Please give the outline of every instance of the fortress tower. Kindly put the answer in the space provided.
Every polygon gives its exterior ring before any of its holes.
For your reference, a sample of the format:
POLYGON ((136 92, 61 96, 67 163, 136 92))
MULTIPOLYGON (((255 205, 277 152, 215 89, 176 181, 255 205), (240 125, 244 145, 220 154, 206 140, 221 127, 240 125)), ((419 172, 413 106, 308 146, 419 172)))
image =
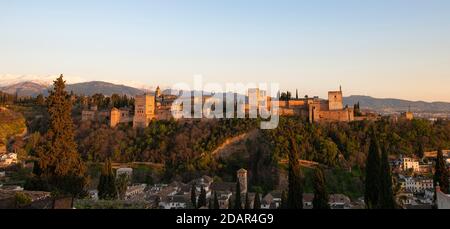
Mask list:
POLYGON ((247 170, 243 169, 238 170, 237 173, 237 179, 240 184, 241 192, 242 193, 247 193, 247 187, 248 183, 247 178, 247 170))
POLYGON ((117 126, 120 122, 121 115, 119 110, 117 108, 113 108, 110 113, 110 127, 113 128, 117 126))
POLYGON ((136 128, 144 128, 148 126, 151 120, 155 118, 155 96, 147 95, 149 94, 145 94, 140 96, 136 96, 135 101, 135 112, 133 120, 133 127, 136 128))
POLYGON ((328 92, 328 96, 329 108, 330 111, 337 110, 341 110, 344 108, 343 105, 343 96, 342 89, 341 86, 339 91, 332 91, 328 92))

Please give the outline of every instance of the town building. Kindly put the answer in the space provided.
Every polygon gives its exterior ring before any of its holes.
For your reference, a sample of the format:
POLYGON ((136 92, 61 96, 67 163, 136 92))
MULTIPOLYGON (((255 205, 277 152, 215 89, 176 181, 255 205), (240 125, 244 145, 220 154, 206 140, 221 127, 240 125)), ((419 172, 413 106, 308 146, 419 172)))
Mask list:
POLYGON ((123 173, 124 174, 131 180, 133 172, 133 169, 131 168, 127 168, 123 167, 125 168, 118 168, 116 171, 116 178, 120 177, 123 173))
POLYGON ((408 157, 403 157, 402 160, 402 170, 405 171, 412 170, 414 172, 419 172, 420 170, 419 161, 417 159, 408 157))

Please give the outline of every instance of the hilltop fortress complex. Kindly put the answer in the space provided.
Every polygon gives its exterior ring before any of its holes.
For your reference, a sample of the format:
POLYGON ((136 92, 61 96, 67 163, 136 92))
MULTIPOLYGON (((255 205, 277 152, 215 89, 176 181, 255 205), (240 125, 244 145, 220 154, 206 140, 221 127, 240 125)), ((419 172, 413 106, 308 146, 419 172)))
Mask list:
MULTIPOLYGON (((182 110, 182 105, 176 105, 180 107, 174 108, 177 96, 169 95, 163 95, 159 87, 154 94, 137 95, 135 98, 135 105, 134 112, 127 108, 113 108, 108 111, 98 111, 95 105, 90 108, 82 111, 82 121, 91 121, 95 120, 100 116, 109 120, 109 125, 113 128, 122 123, 133 123, 134 128, 146 128, 152 120, 169 120, 173 118, 172 113, 172 109, 182 110)), ((311 122, 349 122, 362 119, 365 117, 355 117, 354 113, 354 109, 343 105, 343 93, 341 88, 339 91, 329 91, 327 100, 316 97, 309 98, 309 97, 282 100, 278 101, 278 114, 281 116, 298 116, 303 117, 311 122)), ((267 104, 269 111, 272 99, 263 91, 255 88, 249 89, 245 101, 245 113, 248 114, 249 109, 256 109, 249 102, 249 98, 256 98, 258 102, 256 105, 267 104)), ((207 100, 213 96, 207 96, 203 95, 202 104, 207 100)), ((196 103, 196 98, 192 98, 192 104, 196 103)))

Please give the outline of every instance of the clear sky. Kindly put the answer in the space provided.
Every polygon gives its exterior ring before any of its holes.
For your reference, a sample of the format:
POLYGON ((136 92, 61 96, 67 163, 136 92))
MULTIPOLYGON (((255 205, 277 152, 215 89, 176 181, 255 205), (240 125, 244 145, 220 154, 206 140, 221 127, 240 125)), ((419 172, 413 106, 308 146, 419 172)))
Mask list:
POLYGON ((355 94, 432 101, 450 101, 450 0, 295 0, 291 1, 275 0, 126 0, 79 0, 75 1, 47 0, 0 0, 0 74, 25 75, 56 75, 60 73, 85 79, 121 82, 133 81, 147 84, 168 86, 181 81, 191 81, 193 74, 201 74, 210 82, 280 82, 282 89, 299 90, 300 94, 325 96, 326 91, 337 89, 341 84, 346 95, 355 94))

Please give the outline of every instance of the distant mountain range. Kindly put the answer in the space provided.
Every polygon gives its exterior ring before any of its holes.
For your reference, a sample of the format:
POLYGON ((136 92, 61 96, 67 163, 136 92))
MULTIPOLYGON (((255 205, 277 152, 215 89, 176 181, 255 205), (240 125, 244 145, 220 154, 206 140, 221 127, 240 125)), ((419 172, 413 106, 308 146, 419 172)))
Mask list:
MULTIPOLYGON (((359 102, 362 109, 368 109, 382 113, 386 113, 406 111, 409 109, 414 112, 450 112, 450 103, 444 102, 434 102, 414 101, 410 101, 398 99, 382 99, 365 96, 355 95, 344 98, 344 104, 351 106, 359 102)), ((76 94, 90 96, 97 93, 101 93, 107 96, 111 96, 113 94, 118 94, 130 96, 134 96, 146 92, 142 89, 138 89, 133 87, 98 81, 91 81, 93 82, 88 82, 72 84, 67 85, 67 90, 72 91, 76 94)), ((38 81, 27 81, 11 84, 13 85, 0 86, 0 91, 1 91, 11 94, 17 94, 20 96, 30 96, 34 97, 40 94, 48 95, 49 85, 38 81)), ((170 94, 170 89, 163 90, 163 94, 170 94)))
POLYGON ((413 101, 403 100, 399 99, 387 98, 385 99, 375 98, 368 96, 352 95, 354 96, 344 97, 344 104, 351 106, 359 102, 361 109, 368 109, 376 111, 382 113, 399 112, 411 110, 413 112, 450 112, 450 103, 444 102, 435 102, 413 101))
POLYGON ((143 94, 144 92, 143 90, 123 85, 119 85, 105 82, 97 81, 93 81, 91 82, 87 82, 67 85, 67 91, 72 91, 76 94, 81 95, 87 95, 89 96, 94 94, 99 93, 103 94, 107 96, 111 96, 113 94, 125 95, 130 96, 134 96, 139 94, 143 94))
POLYGON ((21 82, 6 86, 0 87, 0 91, 13 95, 17 94, 20 97, 34 97, 40 94, 44 94, 44 95, 48 94, 48 86, 44 84, 36 82, 27 81, 25 82, 21 82))
MULTIPOLYGON (((95 81, 91 81, 93 82, 88 82, 72 84, 67 85, 66 91, 72 91, 76 94, 89 96, 93 95, 97 93, 101 93, 107 96, 111 96, 113 94, 118 94, 130 96, 134 96, 145 92, 143 90, 123 85, 119 85, 105 82, 95 81)), ((47 95, 50 88, 50 86, 36 82, 27 81, 14 84, 7 86, 0 87, 0 90, 9 94, 16 94, 20 97, 35 97, 40 94, 47 95)))

